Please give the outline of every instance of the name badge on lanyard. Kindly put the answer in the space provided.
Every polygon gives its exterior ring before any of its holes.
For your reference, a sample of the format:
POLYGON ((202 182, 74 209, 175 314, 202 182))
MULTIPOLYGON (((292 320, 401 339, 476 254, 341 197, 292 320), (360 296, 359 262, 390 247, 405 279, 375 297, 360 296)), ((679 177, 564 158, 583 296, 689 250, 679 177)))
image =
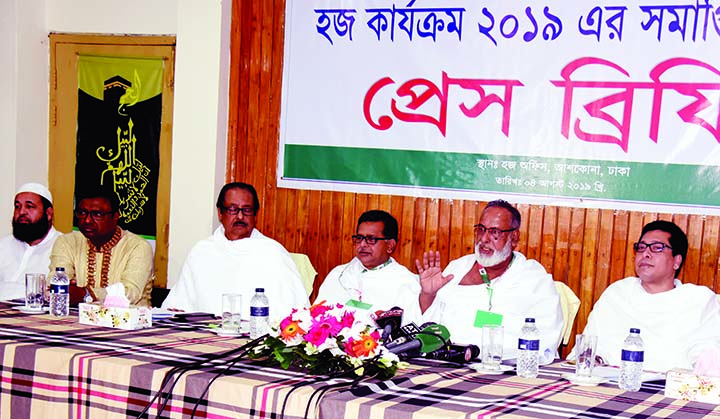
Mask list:
POLYGON ((357 300, 351 299, 344 304, 348 307, 351 307, 357 309, 365 310, 369 310, 372 306, 372 304, 365 303, 357 300))
POLYGON ((493 289, 489 277, 485 268, 481 266, 479 270, 479 273, 486 287, 488 294, 488 311, 478 310, 475 317, 474 326, 481 328, 486 325, 501 325, 503 318, 502 314, 491 312, 492 308, 493 289))

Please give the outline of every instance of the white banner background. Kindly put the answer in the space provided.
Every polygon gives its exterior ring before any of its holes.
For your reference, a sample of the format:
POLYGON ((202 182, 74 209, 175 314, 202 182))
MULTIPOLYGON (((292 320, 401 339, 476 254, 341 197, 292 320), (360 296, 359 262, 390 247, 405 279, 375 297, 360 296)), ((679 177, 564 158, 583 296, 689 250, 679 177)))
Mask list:
MULTIPOLYGON (((565 88, 551 82, 562 81, 561 70, 570 63, 584 57, 596 57, 623 68, 628 75, 604 65, 587 65, 572 73, 572 80, 651 83, 650 71, 667 59, 682 58, 705 63, 709 68, 685 65, 668 70, 660 79, 664 82, 720 84, 720 7, 712 2, 652 1, 643 3, 616 1, 577 2, 463 1, 287 1, 279 171, 278 186, 287 187, 477 199, 495 198, 503 192, 446 188, 422 185, 302 178, 286 174, 285 148, 289 145, 312 145, 377 149, 425 151, 639 163, 688 164, 720 174, 720 136, 717 132, 720 90, 711 88, 698 91, 712 106, 693 114, 708 122, 706 127, 683 121, 677 113, 697 99, 672 89, 635 88, 632 99, 626 150, 618 127, 589 114, 583 105, 625 90, 617 88, 574 88, 568 139, 561 134, 565 88), (473 107, 481 99, 476 91, 451 84, 447 92, 445 135, 441 131, 442 124, 403 121, 392 114, 392 100, 401 111, 438 119, 443 104, 437 94, 415 109, 409 109, 410 98, 397 93, 400 86, 414 79, 423 79, 442 90, 444 72, 449 79, 518 80, 523 86, 514 86, 508 107, 509 125, 507 136, 503 131, 503 106, 494 102, 475 118, 466 116, 459 106, 473 107), (432 14, 445 22, 443 29, 435 32, 435 38, 419 36, 423 21, 432 14), (371 9, 388 9, 388 29, 378 35, 367 23, 378 14, 371 9), (580 140, 574 129, 576 118, 583 131, 615 137, 615 142, 592 142, 580 140), (363 107, 372 86, 384 77, 394 80, 373 96, 367 120, 363 107), (661 95, 657 142, 649 137, 655 96, 661 95), (448 30, 453 19, 441 9, 454 9, 455 22, 463 8, 461 34, 448 30), (384 131, 373 127, 384 114, 392 118, 392 125, 384 131), (403 15, 413 17, 412 40, 400 22, 403 15), (684 35, 671 23, 686 17, 684 35), (355 19, 343 35, 343 16, 355 19), (626 8, 621 21, 611 19, 622 6, 626 8), (651 23, 651 16, 662 13, 664 20, 651 23), (594 35, 581 34, 581 29, 597 31, 594 35), (641 7, 657 6, 646 12, 641 7)), ((683 212, 720 213, 720 203, 676 206, 672 202, 614 201, 612 196, 589 200, 541 193, 515 194, 512 200, 523 202, 683 212)), ((623 102, 600 109, 622 124, 623 102)), ((485 93, 504 97, 504 87, 482 84, 485 93)), ((419 96, 428 88, 414 86, 413 92, 419 96)), ((677 183, 693 179, 670 179, 677 183)), ((403 162, 381 162, 390 165, 403 162)))

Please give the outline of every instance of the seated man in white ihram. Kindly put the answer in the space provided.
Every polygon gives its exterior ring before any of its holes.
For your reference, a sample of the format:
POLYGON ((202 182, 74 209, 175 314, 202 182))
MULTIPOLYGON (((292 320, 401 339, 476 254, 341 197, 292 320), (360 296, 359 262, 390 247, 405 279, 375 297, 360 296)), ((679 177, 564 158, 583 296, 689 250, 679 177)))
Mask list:
POLYGON ((498 200, 488 203, 475 227, 474 253, 454 260, 442 272, 439 253, 424 253, 422 262, 416 261, 422 289, 418 303, 424 319, 445 325, 450 331, 450 338, 454 343, 482 345, 482 326, 486 324, 500 324, 504 327, 503 360, 517 357, 518 339, 526 318, 534 318, 540 333, 539 364, 548 364, 556 357, 563 326, 563 320, 560 301, 553 279, 540 263, 514 251, 519 239, 521 216, 518 210, 506 201, 498 200))
POLYGON ((639 328, 644 344, 644 370, 662 372, 674 368, 693 368, 698 357, 704 350, 720 348, 720 308, 715 293, 706 287, 680 282, 677 277, 684 263, 688 247, 688 240, 684 232, 674 223, 660 220, 649 223, 642 230, 640 240, 634 244, 636 277, 629 277, 612 283, 603 293, 594 306, 583 333, 598 336, 596 354, 606 363, 617 366, 621 365, 621 349, 630 328, 639 328))
POLYGON ((278 320, 288 315, 292 308, 307 307, 308 299, 295 264, 287 250, 278 242, 263 235, 255 228, 259 202, 255 189, 249 184, 234 182, 223 186, 217 201, 218 216, 222 225, 216 229, 212 236, 199 242, 190 250, 177 283, 170 291, 161 308, 174 309, 192 312, 222 313, 222 293, 242 293, 242 318, 249 319, 250 301, 257 287, 263 288, 269 301, 269 315, 271 320, 278 320))
MULTIPOLYGON (((398 223, 391 214, 380 210, 371 210, 362 214, 358 220, 356 234, 352 236, 355 252, 355 256, 350 262, 336 267, 331 271, 322 284, 315 302, 338 303, 358 309, 365 309, 372 313, 387 310, 396 306, 402 308, 407 301, 416 301, 420 288, 417 276, 390 256, 397 246, 398 230, 398 223)), ((415 321, 404 316, 404 323, 415 321)))

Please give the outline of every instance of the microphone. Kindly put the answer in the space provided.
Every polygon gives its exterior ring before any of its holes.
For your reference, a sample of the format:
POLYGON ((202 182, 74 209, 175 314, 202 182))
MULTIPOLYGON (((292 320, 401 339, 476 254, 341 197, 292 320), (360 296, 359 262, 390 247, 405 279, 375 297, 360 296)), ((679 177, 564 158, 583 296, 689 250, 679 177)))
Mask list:
POLYGON ((420 328, 413 322, 412 322, 400 327, 397 331, 391 335, 392 340, 384 344, 387 349, 389 349, 400 344, 407 342, 415 338, 416 334, 420 332, 420 328))
POLYGON ((432 324, 425 327, 410 341, 394 346, 386 348, 391 352, 408 358, 408 353, 417 350, 421 353, 426 354, 437 350, 446 345, 448 341, 450 334, 448 330, 445 326, 437 324, 432 324))
POLYGON ((398 337, 393 335, 396 330, 400 329, 402 321, 403 309, 397 306, 385 311, 377 311, 371 316, 379 328, 382 329, 381 338, 382 342, 386 342, 393 339, 398 337))
POLYGON ((476 358, 480 355, 480 348, 475 345, 457 345, 453 344, 446 348, 441 348, 435 351, 425 354, 425 358, 430 359, 434 359, 448 361, 460 364, 467 363, 476 358))

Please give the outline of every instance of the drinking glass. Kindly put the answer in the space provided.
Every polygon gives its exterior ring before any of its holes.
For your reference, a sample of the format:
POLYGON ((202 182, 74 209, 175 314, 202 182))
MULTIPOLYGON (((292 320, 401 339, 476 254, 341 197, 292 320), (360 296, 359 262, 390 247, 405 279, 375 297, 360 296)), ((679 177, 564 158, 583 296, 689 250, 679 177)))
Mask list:
POLYGON ((222 331, 228 333, 239 333, 241 324, 242 302, 242 295, 234 293, 227 293, 222 295, 222 331))
POLYGON ((591 376, 595 364, 595 360, 597 341, 597 335, 578 334, 576 337, 576 347, 575 351, 576 357, 576 376, 582 376, 587 377, 591 376))
POLYGON ((45 289, 45 274, 39 273, 25 273, 25 304, 29 309, 36 310, 41 310, 43 305, 45 289))
POLYGON ((499 370, 501 361, 502 361, 504 336, 504 328, 500 325, 484 325, 482 331, 482 361, 483 369, 490 370, 499 370))

